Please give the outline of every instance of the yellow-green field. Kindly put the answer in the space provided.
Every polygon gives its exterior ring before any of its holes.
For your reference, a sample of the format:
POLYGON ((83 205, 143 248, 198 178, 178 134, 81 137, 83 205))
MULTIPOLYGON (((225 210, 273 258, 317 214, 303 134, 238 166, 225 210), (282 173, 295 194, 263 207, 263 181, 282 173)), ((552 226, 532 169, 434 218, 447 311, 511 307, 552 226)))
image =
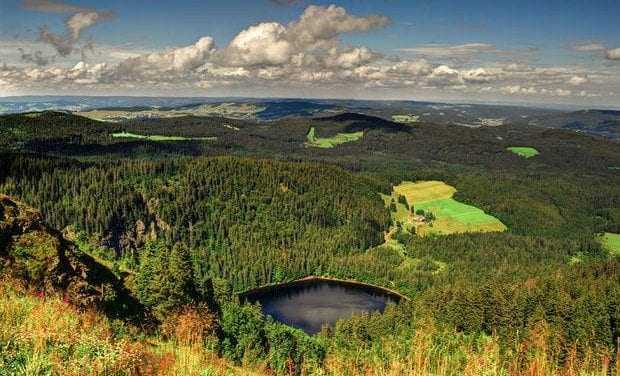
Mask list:
POLYGON ((535 156, 539 154, 539 151, 534 148, 530 147, 510 147, 506 149, 514 153, 527 159, 535 156))
POLYGON ((325 138, 320 138, 316 137, 316 132, 314 127, 311 127, 307 135, 307 141, 305 144, 306 146, 322 148, 332 148, 338 145, 358 140, 362 138, 364 134, 363 131, 351 133, 339 133, 333 137, 325 138))
POLYGON ((610 233, 604 233, 601 237, 601 242, 604 248, 608 250, 612 254, 620 256, 620 234, 610 233))
POLYGON ((420 117, 416 115, 393 115, 391 119, 395 122, 407 124, 408 123, 416 123, 418 122, 420 117))
POLYGON ((436 219, 430 223, 417 223, 413 221, 406 207, 402 204, 396 203, 396 212, 392 213, 393 219, 402 223, 407 228, 415 227, 415 233, 422 236, 432 234, 446 234, 470 232, 500 232, 506 230, 506 226, 499 220, 476 207, 456 201, 453 196, 457 189, 440 181, 423 181, 419 182, 404 182, 394 188, 391 196, 384 195, 383 198, 386 205, 390 204, 392 197, 397 201, 399 195, 405 196, 409 205, 413 205, 415 211, 422 209, 435 215, 436 219))
POLYGON ((129 138, 142 139, 150 141, 191 141, 195 140, 204 141, 212 141, 218 139, 215 137, 204 137, 194 138, 178 136, 149 135, 141 135, 128 132, 123 132, 117 133, 112 134, 112 137, 117 138, 129 138))

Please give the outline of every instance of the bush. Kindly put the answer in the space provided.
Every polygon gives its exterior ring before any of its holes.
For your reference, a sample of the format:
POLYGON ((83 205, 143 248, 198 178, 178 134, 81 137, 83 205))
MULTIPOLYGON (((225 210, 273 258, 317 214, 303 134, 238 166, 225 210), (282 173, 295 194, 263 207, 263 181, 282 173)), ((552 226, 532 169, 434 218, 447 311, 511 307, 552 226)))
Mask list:
POLYGON ((424 258, 416 265, 416 269, 420 271, 427 272, 432 272, 436 271, 440 268, 439 267, 436 262, 431 259, 428 258, 424 258))
POLYGON ((217 339, 217 334, 219 329, 216 316, 205 303, 195 306, 186 306, 177 313, 169 315, 161 325, 161 329, 164 336, 175 341, 179 344, 184 345, 204 344, 209 341, 217 339))
POLYGON ((398 197, 398 201, 401 205, 402 203, 409 211, 409 205, 407 200, 405 196, 401 195, 399 195, 398 197))
POLYGON ((135 284, 138 298, 145 306, 150 307, 158 318, 162 319, 169 313, 183 306, 198 302, 201 298, 194 283, 189 253, 184 246, 177 243, 170 252, 162 242, 147 244, 141 256, 141 264, 135 280, 135 284))
POLYGON ((395 239, 402 244, 406 245, 407 244, 410 242, 413 237, 412 235, 406 232, 401 230, 395 235, 395 239))
POLYGON ((305 366, 314 367, 318 366, 322 361, 325 356, 325 346, 316 337, 312 337, 299 330, 277 323, 272 322, 265 325, 265 330, 269 348, 268 357, 269 367, 279 375, 300 375, 305 366))
POLYGON ((266 341, 265 337, 263 316, 258 307, 250 305, 241 305, 234 303, 227 303, 222 306, 222 314, 220 322, 222 333, 222 340, 221 345, 222 351, 225 356, 233 361, 238 363, 245 359, 251 363, 263 358, 265 354, 265 345, 266 341))

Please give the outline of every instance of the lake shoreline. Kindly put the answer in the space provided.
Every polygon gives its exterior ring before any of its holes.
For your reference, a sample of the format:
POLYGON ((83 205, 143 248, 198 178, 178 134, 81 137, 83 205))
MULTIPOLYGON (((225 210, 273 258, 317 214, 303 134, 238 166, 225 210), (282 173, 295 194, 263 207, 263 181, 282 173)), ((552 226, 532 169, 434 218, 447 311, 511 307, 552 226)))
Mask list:
POLYGON ((391 296, 397 298, 396 300, 400 301, 401 300, 408 301, 411 299, 395 290, 394 290, 380 286, 354 280, 349 280, 332 277, 316 276, 312 275, 291 281, 279 283, 270 284, 251 289, 236 294, 243 302, 248 296, 265 293, 277 287, 287 288, 293 286, 302 284, 322 281, 325 282, 335 282, 359 288, 365 288, 373 291, 391 296))

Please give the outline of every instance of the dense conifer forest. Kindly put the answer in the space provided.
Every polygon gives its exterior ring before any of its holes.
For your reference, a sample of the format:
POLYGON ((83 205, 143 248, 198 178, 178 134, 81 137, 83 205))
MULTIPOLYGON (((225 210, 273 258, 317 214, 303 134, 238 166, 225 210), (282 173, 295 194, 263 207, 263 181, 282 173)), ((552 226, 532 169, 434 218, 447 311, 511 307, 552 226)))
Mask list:
MULTIPOLYGON (((111 337, 139 342, 142 335, 184 342, 175 327, 188 320, 200 327, 199 347, 236 367, 280 374, 409 374, 475 374, 493 368, 497 374, 612 374, 617 371, 620 334, 620 260, 601 245, 597 237, 604 232, 620 232, 620 174, 610 166, 620 166, 620 148, 617 142, 560 131, 511 126, 477 129, 431 124, 405 126, 362 115, 327 118, 312 124, 321 134, 332 135, 352 129, 365 132, 363 139, 324 150, 305 148, 303 143, 311 122, 307 119, 290 119, 261 123, 214 118, 183 118, 104 123, 62 113, 0 116, 0 192, 41 211, 43 219, 80 250, 109 269, 145 310, 143 327, 117 316, 109 316, 111 337), (264 317, 257 307, 240 303, 237 294, 255 287, 302 278, 309 274, 361 281, 392 289, 408 297, 384 312, 352 317, 313 337, 264 317), (379 194, 386 193, 403 180, 441 180, 457 188, 456 199, 476 206, 499 218, 508 228, 507 232, 400 237, 402 251, 383 244, 392 219, 379 194), (123 131, 143 134, 218 138, 214 141, 157 142, 114 138, 111 134, 123 131), (508 145, 528 142, 542 154, 527 160, 505 151, 508 145)), ((24 363, 20 346, 0 331, 0 368, 17 371, 24 363)), ((30 287, 4 287, 9 295, 30 287)))

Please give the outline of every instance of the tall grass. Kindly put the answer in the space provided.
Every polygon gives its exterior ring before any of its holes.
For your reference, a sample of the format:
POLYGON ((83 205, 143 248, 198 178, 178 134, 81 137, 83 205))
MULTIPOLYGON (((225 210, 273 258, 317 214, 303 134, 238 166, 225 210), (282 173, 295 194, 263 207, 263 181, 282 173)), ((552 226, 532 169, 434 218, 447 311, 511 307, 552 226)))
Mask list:
POLYGON ((237 373, 236 369, 204 347, 203 343, 193 339, 179 341, 174 337, 165 339, 160 335, 144 336, 136 329, 117 322, 110 322, 106 317, 95 311, 79 311, 58 296, 44 296, 23 286, 17 281, 0 278, 0 375, 175 375, 227 375, 237 373))
POLYGON ((592 351, 580 356, 574 351, 564 360, 560 359, 549 346, 549 329, 542 323, 530 335, 527 339, 515 345, 513 349, 502 349, 497 337, 484 335, 468 336, 454 332, 440 330, 429 324, 420 328, 405 342, 394 339, 388 339, 368 349, 364 349, 358 346, 356 350, 347 352, 333 351, 324 363, 325 374, 340 376, 365 375, 382 376, 400 376, 404 375, 419 376, 433 375, 438 376, 518 376, 522 375, 535 376, 603 376, 620 375, 620 368, 617 364, 612 365, 612 354, 592 351))
MULTIPOLYGON (((148 335, 121 323, 109 321, 105 316, 93 311, 79 311, 67 303, 59 296, 42 296, 11 279, 0 279, 0 375, 187 375, 194 376, 267 375, 272 374, 263 363, 238 367, 219 357, 216 351, 217 341, 212 336, 215 318, 199 311, 186 310, 164 323, 159 333, 148 335)), ((301 375, 323 375, 346 376, 360 375, 385 376, 422 375, 509 376, 525 375, 532 376, 620 376, 620 368, 612 359, 618 355, 592 350, 581 355, 574 351, 562 360, 553 350, 549 340, 549 330, 546 324, 537 325, 527 338, 508 349, 502 349, 496 336, 472 336, 437 328, 431 322, 420 326, 408 336, 394 336, 360 347, 353 340, 350 347, 333 343, 323 364, 308 366, 301 371, 301 375)))

